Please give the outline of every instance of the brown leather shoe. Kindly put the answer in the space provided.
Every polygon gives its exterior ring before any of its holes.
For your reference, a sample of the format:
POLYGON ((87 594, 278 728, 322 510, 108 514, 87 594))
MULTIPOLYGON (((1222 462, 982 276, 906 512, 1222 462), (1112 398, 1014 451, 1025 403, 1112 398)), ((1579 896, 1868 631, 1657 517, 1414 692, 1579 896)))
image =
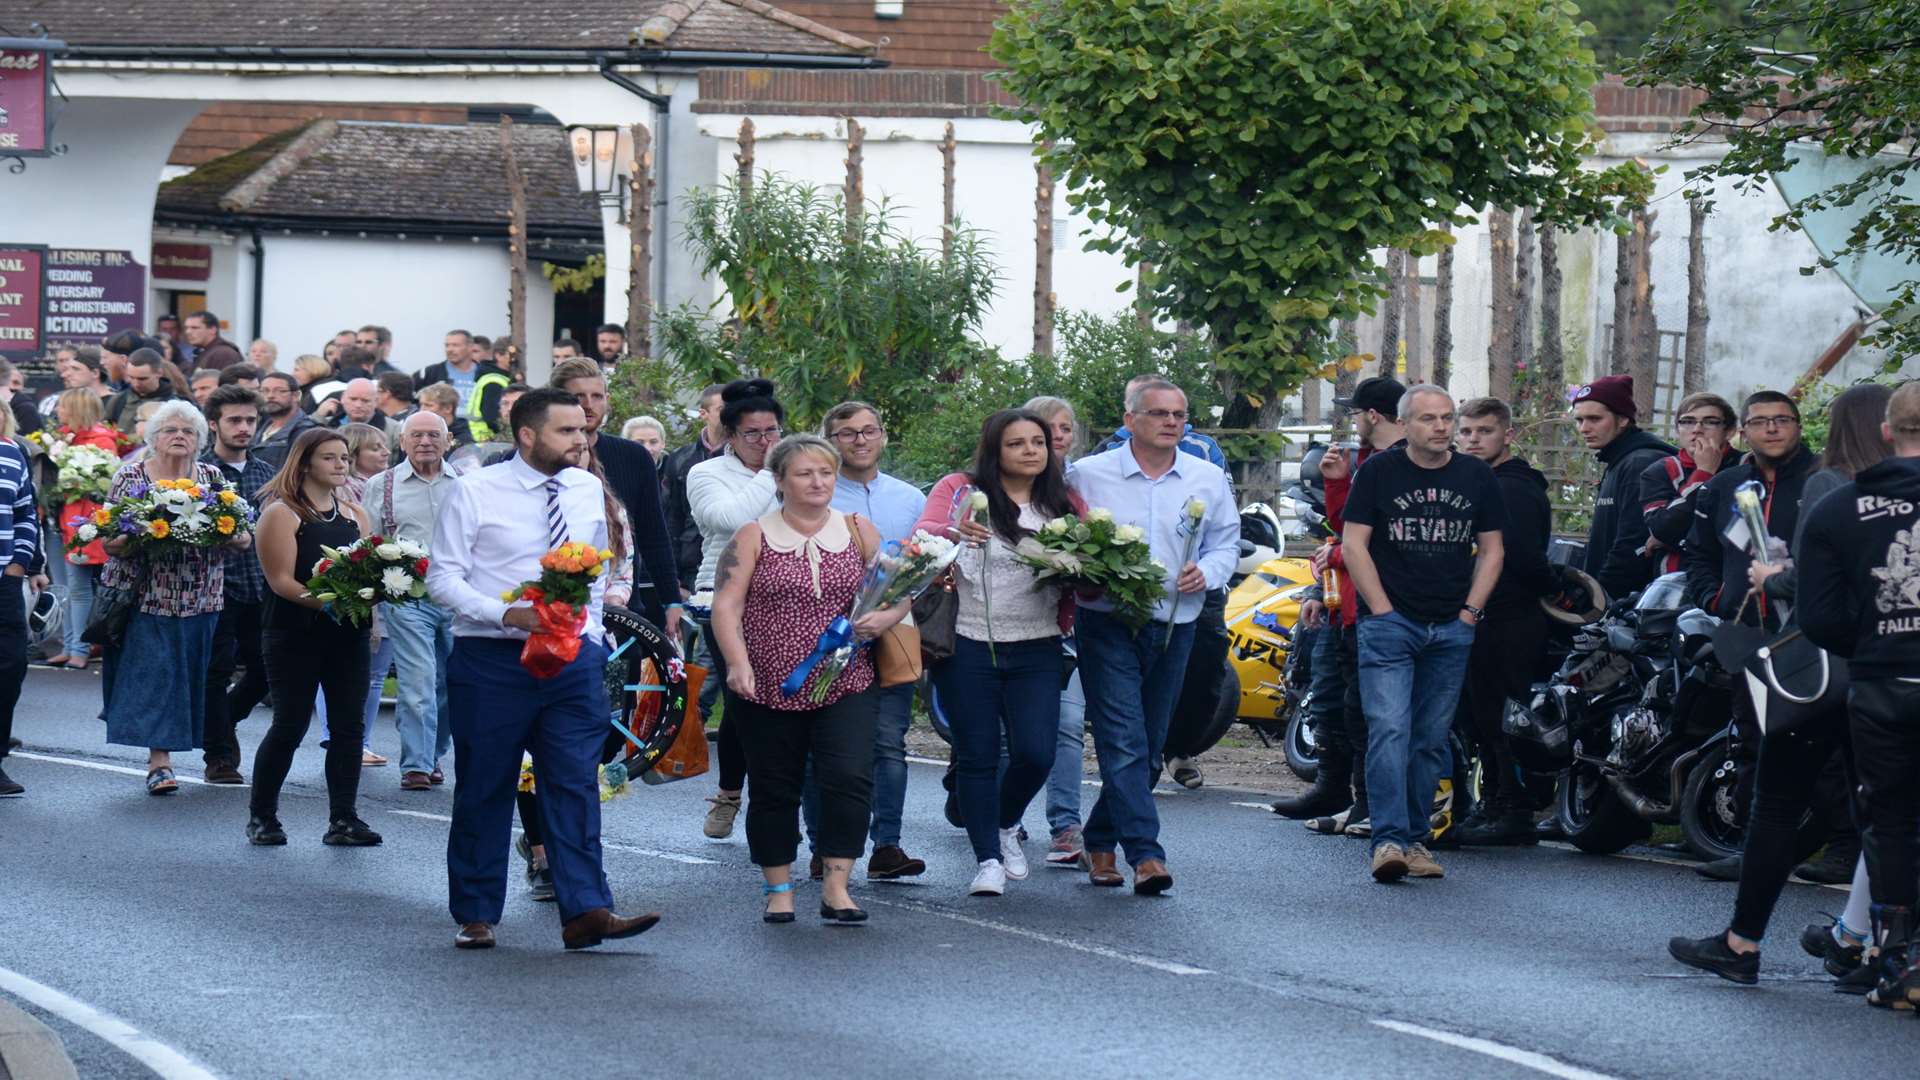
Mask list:
POLYGON ((568 950, 590 948, 608 940, 628 938, 638 935, 653 927, 661 918, 656 912, 636 917, 621 917, 605 908, 594 908, 569 920, 563 926, 563 945, 568 950))
POLYGON ((1150 896, 1160 895, 1173 886, 1173 878, 1165 863, 1157 859, 1145 859, 1135 867, 1134 891, 1137 895, 1150 896))
POLYGON ((461 949, 485 949, 492 948, 497 944, 492 924, 481 922, 471 922, 463 925, 455 938, 455 947, 461 949))
POLYGON ((208 763, 204 769, 204 781, 210 785, 234 786, 246 784, 245 778, 236 766, 224 762, 208 763))
POLYGON ((1089 879, 1093 885, 1103 887, 1118 887, 1124 884, 1124 879, 1117 869, 1115 853, 1111 852, 1096 852, 1088 851, 1089 879))
POLYGON ((400 783, 401 791, 427 791, 432 787, 429 773, 417 771, 406 771, 402 776, 400 783))

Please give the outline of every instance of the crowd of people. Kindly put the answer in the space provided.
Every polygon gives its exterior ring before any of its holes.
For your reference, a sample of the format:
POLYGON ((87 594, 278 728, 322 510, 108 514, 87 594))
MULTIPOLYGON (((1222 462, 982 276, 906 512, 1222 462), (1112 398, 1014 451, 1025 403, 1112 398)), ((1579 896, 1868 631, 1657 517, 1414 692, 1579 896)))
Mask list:
MULTIPOLYGON (((617 916, 600 864, 596 762, 606 723, 604 605, 632 607, 711 668, 699 713, 719 718, 706 836, 730 837, 741 814, 771 923, 793 922, 795 866, 805 838, 825 920, 850 926, 868 918, 847 886, 858 861, 879 881, 924 873, 901 837, 914 685, 885 684, 867 649, 830 683, 804 670, 815 642, 851 606, 874 551, 923 531, 955 540, 953 647, 929 672, 953 740, 952 802, 978 863, 968 895, 999 896, 1031 872, 1022 820, 1044 790, 1050 865, 1082 868, 1093 885, 1162 894, 1174 884, 1151 789, 1169 760, 1167 736, 1190 665, 1203 659, 1240 554, 1238 510, 1218 446, 1192 430, 1182 389, 1150 374, 1126 386, 1123 430, 1086 455, 1071 403, 1044 397, 990 415, 969 458, 927 491, 883 471, 888 427, 879 407, 853 400, 829 410, 818 432, 792 433, 775 385, 755 378, 704 390, 695 437, 670 450, 666 425, 646 416, 608 427, 607 368, 625 349, 617 327, 602 327, 593 351, 561 341, 547 386, 530 388, 484 337, 449 331, 443 359, 410 375, 394 369, 384 327, 347 331, 281 373, 269 342, 239 353, 206 314, 188 318, 180 341, 126 334, 57 357, 63 390, 39 406, 16 394, 0 420, 126 455, 105 498, 164 480, 228 487, 261 509, 257 530, 222 547, 134 555, 120 539, 77 545, 67 524, 89 508, 35 499, 58 484, 41 444, 0 443, 0 503, 15 543, 9 575, 65 584, 66 635, 46 664, 85 669, 95 650, 77 637, 102 603, 132 607, 123 635, 103 650, 106 739, 149 752, 148 792, 177 793, 173 754, 201 750, 208 784, 245 783, 235 726, 270 696, 273 718, 257 752, 246 839, 262 846, 288 842, 277 794, 316 713, 326 724, 327 844, 378 845, 355 805, 383 680, 395 674, 402 790, 431 791, 457 765, 448 877, 460 948, 490 947, 504 906, 511 820, 519 812, 527 889, 559 906, 568 948, 645 931, 659 916, 617 916), (1165 592, 1144 622, 1121 617, 1107 597, 1046 584, 1015 549, 1052 518, 1105 513, 1140 536, 1167 571, 1165 592), (502 596, 567 540, 614 552, 614 572, 595 582, 580 658, 537 680, 516 661, 535 614, 502 596), (370 627, 340 623, 302 581, 321 552, 375 534, 429 550, 429 603, 384 605, 370 627), (1083 818, 1079 777, 1090 730, 1102 783, 1083 818), (519 791, 523 750, 538 763, 537 789, 519 791)), ((1631 379, 1608 375, 1574 395, 1571 421, 1604 467, 1578 576, 1546 557, 1553 530, 1545 475, 1514 455, 1515 421, 1507 403, 1373 377, 1339 400, 1358 441, 1329 448, 1317 466, 1337 538, 1312 557, 1328 587, 1302 611, 1315 637, 1312 697, 1322 765, 1311 789, 1273 805, 1318 832, 1369 838, 1367 868, 1377 882, 1441 878, 1429 813, 1458 711, 1488 763, 1485 795, 1447 836, 1458 845, 1533 844, 1543 832, 1501 728, 1507 701, 1525 696, 1550 639, 1541 600, 1590 580, 1621 600, 1663 572, 1684 571, 1691 601, 1717 617, 1805 635, 1854 664, 1851 720, 1763 739, 1743 694, 1734 705, 1758 764, 1737 910, 1725 934, 1673 942, 1680 960, 1750 982, 1767 916, 1807 842, 1803 819, 1828 760, 1845 762, 1859 822, 1818 838, 1848 859, 1865 838, 1853 906, 1802 943, 1884 1003, 1920 994, 1906 948, 1914 932, 1920 644, 1920 387, 1853 387, 1833 402, 1824 454, 1807 449, 1791 395, 1689 396, 1676 407, 1677 447, 1639 426, 1631 379), (1769 538, 1745 537, 1734 492, 1757 482, 1769 538)), ((6 726, 26 662, 26 590, 1 589, 0 624, 12 628, 0 676, 6 726)), ((908 614, 904 602, 854 620, 855 640, 877 640, 908 614)), ((0 771, 0 795, 25 793, 0 771)))

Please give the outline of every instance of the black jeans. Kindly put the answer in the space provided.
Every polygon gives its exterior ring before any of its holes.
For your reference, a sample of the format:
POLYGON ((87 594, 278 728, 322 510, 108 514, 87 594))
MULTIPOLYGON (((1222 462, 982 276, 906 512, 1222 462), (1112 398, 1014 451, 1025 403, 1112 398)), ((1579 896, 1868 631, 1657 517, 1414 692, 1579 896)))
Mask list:
POLYGON ((726 708, 745 752, 750 789, 746 809, 746 833, 751 861, 761 867, 790 865, 794 860, 800 839, 799 812, 809 765, 820 802, 813 847, 821 857, 858 859, 864 854, 870 819, 879 695, 869 690, 813 710, 776 710, 731 696, 726 708))
POLYGON ((1368 816, 1368 797, 1366 775, 1366 758, 1369 735, 1367 719, 1362 704, 1358 674, 1358 628, 1357 624, 1340 626, 1338 651, 1339 669, 1344 688, 1343 705, 1346 738, 1352 754, 1352 780, 1355 800, 1351 818, 1356 821, 1368 816))
POLYGON ((1848 704, 1865 821, 1862 836, 1874 904, 1913 908, 1920 896, 1920 780, 1920 684, 1897 679, 1853 679, 1848 704))
POLYGON ((225 764, 238 768, 242 757, 236 734, 237 724, 266 698, 268 686, 262 649, 261 604, 235 601, 229 598, 220 614, 212 645, 205 691, 204 760, 208 765, 225 764), (232 679, 237 666, 244 668, 238 684, 232 679))
POLYGON ((1807 852, 1805 823, 1826 765, 1836 752, 1845 755, 1849 752, 1845 717, 1837 716, 1797 731, 1782 733, 1760 739, 1752 805, 1746 833, 1734 913, 1729 928, 1738 935, 1755 942, 1762 940, 1773 910, 1789 876, 1807 852))
POLYGON ((1487 783, 1482 797, 1489 813, 1530 812, 1531 807, 1502 726, 1508 699, 1527 700, 1535 673, 1545 652, 1549 630, 1546 615, 1536 607, 1534 611, 1489 618, 1478 627, 1467 666, 1466 703, 1487 783))
POLYGON ((26 619, 24 591, 18 578, 0 575, 0 760, 7 756, 13 725, 13 717, 26 671, 28 631, 26 619))
POLYGON ((290 769, 294 753, 306 734, 313 714, 316 689, 325 695, 331 734, 324 765, 332 820, 354 814, 361 768, 364 705, 370 682, 369 630, 338 627, 328 622, 307 630, 267 629, 264 638, 265 665, 273 699, 273 722, 256 753, 251 802, 252 814, 262 817, 277 816, 279 792, 290 769))
POLYGON ((726 685, 726 664, 710 622, 703 623, 703 631, 712 661, 708 682, 719 687, 723 706, 722 717, 716 740, 718 790, 740 792, 747 781, 749 767, 734 717, 738 710, 739 700, 726 685))

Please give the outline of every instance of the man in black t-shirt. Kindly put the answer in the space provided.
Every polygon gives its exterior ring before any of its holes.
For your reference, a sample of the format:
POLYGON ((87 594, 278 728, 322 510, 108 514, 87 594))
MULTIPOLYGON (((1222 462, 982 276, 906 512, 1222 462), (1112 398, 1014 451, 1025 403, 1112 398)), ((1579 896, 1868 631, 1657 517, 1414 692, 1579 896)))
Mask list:
POLYGON ((1447 734, 1457 704, 1475 632, 1502 567, 1504 509, 1497 481, 1484 461, 1452 451, 1455 405, 1445 389, 1429 384, 1409 388, 1397 410, 1407 429, 1407 445, 1372 456, 1356 475, 1344 512, 1344 559, 1362 605, 1358 628, 1359 677, 1363 707, 1369 723, 1366 766, 1372 829, 1371 874, 1385 884, 1409 876, 1438 878, 1445 874, 1426 847, 1431 799, 1448 765, 1447 734))

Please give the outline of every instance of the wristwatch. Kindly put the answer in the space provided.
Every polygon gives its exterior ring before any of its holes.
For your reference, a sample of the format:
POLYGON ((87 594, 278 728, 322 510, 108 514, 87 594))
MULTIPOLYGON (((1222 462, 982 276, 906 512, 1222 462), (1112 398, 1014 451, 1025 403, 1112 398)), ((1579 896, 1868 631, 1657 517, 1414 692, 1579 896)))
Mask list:
POLYGON ((1473 616, 1474 623, 1477 624, 1484 620, 1485 616, 1485 612, 1484 608, 1475 606, 1470 605, 1463 605, 1462 609, 1473 616))

